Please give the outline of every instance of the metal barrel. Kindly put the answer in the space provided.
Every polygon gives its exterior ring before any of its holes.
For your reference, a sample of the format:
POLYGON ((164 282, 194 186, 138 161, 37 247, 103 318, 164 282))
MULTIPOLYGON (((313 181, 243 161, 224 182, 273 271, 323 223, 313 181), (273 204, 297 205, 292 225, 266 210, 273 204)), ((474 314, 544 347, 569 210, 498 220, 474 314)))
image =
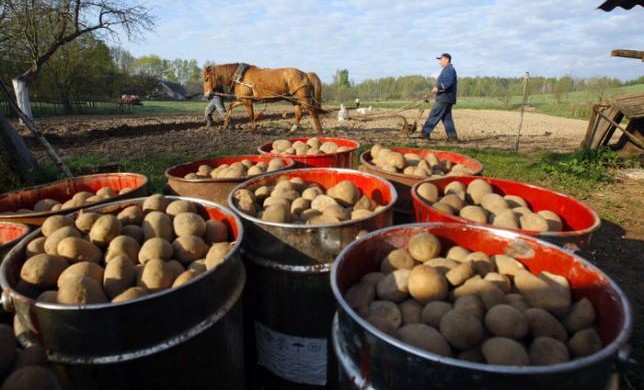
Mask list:
MULTIPOLYGON (((570 196, 544 188, 521 182, 487 177, 465 176, 458 177, 447 177, 430 181, 442 191, 450 182, 459 181, 466 185, 475 180, 479 179, 488 182, 496 193, 503 195, 518 195, 526 201, 533 212, 544 210, 549 210, 555 213, 561 218, 563 226, 561 231, 551 231, 543 232, 518 229, 512 231, 534 236, 561 246, 572 245, 573 248, 582 248, 590 243, 592 233, 600 227, 601 221, 597 213, 584 203, 570 196)), ((434 208, 418 195, 418 187, 427 181, 420 181, 413 186, 411 192, 415 215, 415 222, 455 222, 467 224, 477 224, 479 223, 456 216, 444 213, 434 208)))
POLYGON ((589 262, 550 243, 525 235, 486 227, 453 223, 422 223, 396 226, 368 234, 345 248, 338 257, 333 267, 331 278, 332 288, 339 307, 333 326, 333 345, 338 358, 342 389, 477 389, 541 389, 560 390, 577 388, 603 390, 607 388, 616 366, 628 359, 628 339, 632 333, 633 320, 630 305, 623 291, 603 272, 589 262), (511 255, 521 262, 533 273, 547 271, 564 276, 569 280, 574 299, 588 298, 594 305, 597 316, 596 327, 604 348, 594 354, 564 363, 545 366, 530 366, 520 367, 480 364, 438 355, 409 345, 375 328, 350 308, 344 298, 345 292, 365 274, 379 269, 380 260, 393 249, 406 246, 411 237, 422 232, 429 232, 438 237, 443 245, 460 245, 471 250, 511 255))
POLYGON ((14 212, 21 209, 33 209, 35 204, 42 199, 50 198, 63 203, 71 198, 75 194, 82 191, 88 191, 95 192, 104 187, 109 187, 118 192, 126 188, 130 188, 129 192, 125 192, 114 197, 94 203, 90 206, 96 206, 125 199, 140 197, 148 194, 147 186, 148 178, 142 174, 134 173, 100 173, 64 179, 44 184, 8 192, 0 195, 0 221, 7 221, 41 226, 45 219, 53 215, 70 213, 89 206, 76 206, 62 210, 20 213, 14 212))
MULTIPOLYGON (((40 228, 27 236, 8 253, 0 268, 0 284, 3 289, 2 303, 5 310, 14 311, 21 326, 28 330, 19 338, 22 344, 38 343, 47 350, 49 360, 64 387, 72 389, 165 389, 194 388, 241 389, 245 387, 241 296, 245 283, 245 271, 239 252, 243 238, 243 228, 239 219, 228 209, 218 204, 198 199, 168 196, 170 200, 184 199, 198 204, 199 213, 206 219, 215 219, 225 223, 235 244, 221 265, 200 275, 181 286, 164 290, 125 302, 76 306, 37 302, 15 290, 28 242, 41 235, 40 228)), ((128 206, 143 202, 144 197, 93 207, 88 210, 115 213, 128 206)))
POLYGON ((267 174, 242 183, 231 194, 240 189, 254 189, 264 185, 274 184, 279 176, 291 178, 298 177, 307 182, 315 182, 327 189, 343 180, 351 180, 363 193, 386 207, 365 218, 331 225, 304 225, 267 222, 240 212, 229 197, 230 206, 241 216, 246 237, 242 245, 242 255, 248 271, 248 286, 244 296, 246 334, 248 362, 247 371, 254 381, 253 388, 264 389, 334 389, 337 385, 336 365, 330 341, 330 333, 335 304, 329 282, 330 267, 340 250, 363 233, 392 225, 392 206, 396 198, 396 191, 390 183, 373 175, 352 170, 335 168, 308 168, 286 171, 280 174, 267 174))
MULTIPOLYGON (((227 199, 231 190, 248 178, 220 178, 188 179, 183 176, 197 171, 200 165, 209 165, 214 168, 223 164, 230 164, 244 160, 248 160, 254 163, 263 162, 267 163, 272 159, 281 157, 277 157, 266 155, 242 155, 238 156, 226 156, 210 159, 200 160, 178 165, 168 168, 165 173, 169 190, 176 195, 199 198, 227 205, 227 199)), ((284 162, 284 167, 278 171, 294 168, 295 160, 288 158, 281 158, 284 162)))
MULTIPOLYGON (((374 174, 389 180, 394 186, 399 196, 394 208, 394 217, 396 222, 406 223, 413 222, 414 211, 412 201, 411 190, 412 186, 418 182, 425 180, 433 181, 440 178, 425 179, 421 176, 409 175, 401 173, 387 171, 375 165, 370 151, 363 152, 360 156, 360 170, 374 174)), ((454 164, 460 164, 468 168, 476 176, 481 175, 484 168, 483 164, 477 160, 469 156, 453 152, 420 148, 391 148, 391 151, 403 154, 412 153, 416 154, 423 158, 431 152, 441 160, 447 160, 454 164)))

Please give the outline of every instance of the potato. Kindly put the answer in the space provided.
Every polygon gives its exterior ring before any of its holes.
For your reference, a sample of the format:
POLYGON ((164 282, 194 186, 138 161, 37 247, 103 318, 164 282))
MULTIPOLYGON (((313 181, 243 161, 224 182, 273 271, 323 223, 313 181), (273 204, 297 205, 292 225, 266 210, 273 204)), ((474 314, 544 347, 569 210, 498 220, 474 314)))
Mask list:
POLYGON ((478 252, 473 252, 466 256, 465 261, 468 262, 472 262, 476 273, 481 276, 485 276, 486 274, 495 270, 495 264, 492 260, 487 254, 483 252, 477 251, 478 252))
POLYGON ((471 253, 473 253, 471 251, 463 247, 456 245, 455 245, 450 248, 445 256, 446 258, 461 262, 462 262, 466 261, 466 257, 471 253))
POLYGON ((59 204, 61 203, 53 199, 47 198, 44 199, 42 199, 35 203, 33 207, 33 211, 37 213, 50 211, 54 206, 59 204))
POLYGON ((517 293, 510 293, 505 295, 504 299, 506 303, 514 307, 522 313, 531 307, 530 306, 522 295, 517 293))
POLYGON ((141 226, 142 226, 144 237, 147 240, 153 237, 159 237, 171 242, 174 238, 174 230, 171 218, 163 212, 155 211, 151 211, 145 216, 141 226))
POLYGON ((409 296, 409 284, 411 271, 407 269, 399 269, 388 274, 381 280, 380 280, 376 286, 376 291, 377 295, 380 299, 395 302, 401 302, 409 296))
POLYGON ((439 201, 433 204, 432 205, 433 208, 443 213, 451 215, 455 215, 455 210, 449 205, 445 203, 443 203, 439 201))
POLYGON ((423 199, 432 204, 438 201, 440 197, 438 188, 435 184, 428 182, 420 184, 417 188, 417 194, 423 199))
POLYGON ((397 330, 396 337, 402 341, 413 346, 439 355, 451 357, 452 353, 448 344, 441 334, 436 329, 424 324, 408 324, 397 330))
POLYGON ((290 211, 292 215, 298 215, 303 211, 310 208, 310 201, 302 197, 297 197, 299 198, 294 199, 291 204, 290 207, 290 211))
POLYGON ((39 287, 43 289, 53 288, 57 285, 57 281, 60 275, 68 265, 67 261, 62 257, 56 255, 42 254, 38 254, 26 260, 21 269, 20 274, 21 279, 31 284, 39 287))
POLYGON ((511 280, 507 276, 494 272, 490 272, 485 275, 484 279, 496 285, 500 289, 502 290, 505 295, 511 292, 512 284, 511 280))
POLYGON ((171 201, 161 194, 154 194, 145 199, 142 205, 142 208, 145 214, 150 213, 148 212, 154 211, 165 212, 167 207, 170 202, 171 201))
POLYGON ((225 257, 233 247, 233 243, 223 242, 221 243, 217 243, 212 245, 208 251, 206 255, 205 264, 208 270, 215 268, 224 261, 225 261, 225 257))
POLYGON ((505 255, 499 255, 501 254, 491 256, 491 259, 494 263, 498 272, 503 275, 508 275, 515 276, 521 271, 527 270, 523 264, 512 257, 505 255))
POLYGON ((363 282, 371 284, 375 286, 381 280, 385 277, 385 274, 380 272, 371 272, 366 274, 361 278, 361 282, 363 282))
POLYGON ((165 213, 170 216, 173 217, 180 213, 185 212, 189 212, 196 213, 197 211, 195 204, 189 201, 185 200, 174 200, 169 203, 165 209, 165 213))
POLYGON ((602 347, 601 339, 597 333, 593 328, 586 328, 575 333, 568 342, 568 347, 572 356, 578 358, 588 356, 600 350, 602 347))
POLYGON ((131 287, 126 290, 122 293, 113 298, 111 302, 116 303, 132 300, 146 295, 150 292, 144 287, 136 286, 135 287, 131 287))
POLYGON ((537 212, 537 214, 544 218, 548 225, 548 231, 561 231, 563 228, 563 223, 560 217, 555 213, 549 210, 542 210, 537 212))
POLYGON ((510 209, 507 209, 502 211, 495 215, 491 215, 491 221, 492 225, 498 227, 508 229, 519 229, 519 221, 517 216, 514 211, 510 209))
POLYGON ((595 322, 596 317, 594 308, 590 300, 585 297, 573 304, 570 312, 567 317, 563 320, 563 324, 570 333, 574 333, 580 330, 591 327, 595 322))
POLYGON ((488 310, 496 305, 504 302, 504 294, 496 285, 486 280, 471 278, 462 285, 453 290, 453 295, 455 299, 457 299, 465 295, 477 295, 484 305, 488 310))
POLYGON ((47 218, 43 223, 41 227, 42 234, 46 237, 48 237, 55 231, 63 227, 67 226, 71 227, 75 226, 74 219, 70 216, 54 215, 47 218))
POLYGON ((536 308, 530 308, 522 312, 528 322, 530 330, 530 334, 533 339, 536 339, 540 337, 544 337, 553 338, 558 340, 564 342, 568 339, 568 335, 564 327, 554 316, 544 309, 536 308))
POLYGON ((173 258, 174 250, 173 245, 169 242, 159 237, 153 237, 144 242, 139 251, 138 256, 138 260, 141 264, 145 264, 149 261, 155 259, 165 260, 169 260, 173 258))
POLYGON ((195 213, 189 212, 184 212, 176 215, 173 220, 173 225, 176 236, 187 236, 189 235, 202 237, 206 230, 206 223, 203 218, 199 215, 195 213))
POLYGON ((437 256, 441 251, 441 244, 437 237, 429 233, 419 233, 411 238, 408 244, 408 250, 411 256, 417 261, 424 262, 437 256))
POLYGON ((415 264, 414 260, 409 253, 405 248, 393 249, 382 261, 380 269, 384 273, 389 273, 395 270, 400 269, 412 269, 415 264))
POLYGON ((175 279, 177 277, 184 272, 185 272, 186 268, 182 265, 182 263, 177 260, 172 260, 166 261, 166 264, 172 272, 175 279))
POLYGON ((408 299, 398 304, 398 306, 402 316, 402 325, 406 325, 414 323, 422 323, 421 315, 423 310, 423 306, 413 299, 408 299))
POLYGON ((465 193, 467 188, 462 182, 458 181, 452 181, 445 186, 443 190, 445 194, 455 193, 459 193, 461 192, 465 193))
POLYGON ((75 227, 81 232, 85 233, 89 233, 93 224, 102 214, 95 212, 81 210, 77 216, 75 220, 75 227))
POLYGON ((64 279, 59 288, 57 296, 57 299, 60 304, 77 305, 95 304, 106 303, 107 299, 100 284, 93 279, 88 277, 75 276, 64 279))
POLYGON ((134 265, 130 259, 122 255, 111 258, 113 259, 110 262, 106 264, 102 282, 104 287, 104 291, 109 298, 113 300, 118 296, 134 285, 136 277, 136 270, 134 265))
POLYGON ((494 214, 498 214, 505 210, 510 208, 507 202, 501 195, 494 193, 487 193, 481 197, 481 207, 494 214))
POLYGON ((373 212, 365 209, 359 209, 355 210, 355 208, 351 213, 350 219, 352 220, 356 220, 366 218, 372 215, 373 212))
POLYGON ((485 307, 480 299, 475 295, 464 295, 455 300, 453 305, 454 309, 464 310, 475 316, 479 321, 483 321, 485 313, 485 307))
POLYGON ((474 267, 472 262, 463 262, 458 265, 447 272, 445 276, 449 283, 453 286, 458 286, 464 283, 468 279, 475 275, 474 267))
POLYGON ((357 310, 361 308, 369 305, 375 298, 376 291, 375 284, 366 282, 361 282, 356 284, 355 284, 348 289, 344 297, 347 303, 352 309, 357 310))
POLYGON ((57 300, 57 290, 48 290, 43 292, 39 295, 38 296, 36 300, 39 302, 48 303, 58 303, 57 300))
POLYGON ((138 254, 141 248, 137 240, 130 236, 126 235, 119 235, 112 240, 109 244, 105 256, 105 261, 108 262, 115 256, 123 255, 129 258, 134 265, 138 259, 138 254))
POLYGON ((548 231, 548 223, 545 218, 538 214, 535 213, 523 214, 519 219, 520 225, 522 230, 536 231, 543 232, 548 231))
POLYGON ((466 205, 465 203, 458 195, 454 194, 448 194, 444 196, 436 203, 443 203, 449 205, 456 212, 460 212, 461 209, 466 205))
POLYGON ((121 223, 114 215, 104 214, 95 221, 89 233, 89 238, 92 243, 101 247, 106 247, 110 241, 121 233, 121 223))
POLYGON ((32 240, 28 243, 26 248, 25 251, 25 257, 28 258, 33 256, 37 254, 45 253, 44 245, 46 240, 46 237, 42 236, 43 237, 38 237, 32 240))
POLYGON ((402 315, 398 307, 395 303, 387 301, 381 301, 377 300, 372 302, 369 306, 367 321, 371 318, 379 318, 383 320, 388 324, 395 329, 399 328, 402 323, 402 315))
POLYGON ((132 205, 127 207, 117 214, 117 219, 121 222, 122 226, 129 225, 140 225, 144 217, 144 213, 141 205, 132 205))
POLYGON ((531 306, 541 308, 552 312, 557 315, 563 315, 569 311, 571 304, 571 296, 570 287, 565 277, 552 274, 547 272, 543 272, 536 276, 527 271, 519 271, 514 278, 514 282, 517 289, 531 306))
POLYGON ((95 262, 87 261, 82 261, 71 265, 64 270, 60 275, 57 282, 57 286, 60 288, 65 281, 69 278, 80 277, 85 277, 95 280, 100 286, 103 282, 104 271, 102 267, 95 262))
POLYGON ((171 270, 163 260, 159 259, 151 259, 145 263, 139 283, 139 287, 144 287, 151 292, 154 292, 169 288, 171 287, 174 281, 174 276, 171 270))
POLYGON ((330 196, 322 194, 315 197, 315 198, 311 200, 311 208, 320 211, 322 211, 329 206, 334 205, 338 205, 338 203, 335 199, 330 196))
POLYGON ((86 240, 79 237, 74 237, 73 236, 64 238, 58 243, 56 252, 66 260, 71 263, 75 263, 89 261, 98 264, 102 262, 103 258, 103 253, 97 246, 86 240))
POLYGON ((486 213, 484 209, 478 206, 472 205, 467 205, 460 209, 458 215, 462 218, 475 222, 483 224, 487 222, 488 218, 486 213))
POLYGON ((362 209, 366 210, 373 211, 378 204, 370 198, 365 195, 362 195, 354 205, 353 209, 356 210, 362 210, 362 209))
POLYGON ((529 330, 528 322, 524 316, 518 310, 511 306, 506 304, 498 304, 488 310, 484 318, 484 322, 487 329, 490 333, 496 336, 505 337, 521 341, 525 337, 529 330))
POLYGON ((16 355, 16 350, 18 342, 14 333, 13 329, 9 326, 5 324, 0 324, 0 375, 4 375, 10 367, 16 355))
POLYGON ((199 259, 189 264, 186 269, 193 270, 194 270, 199 274, 200 274, 207 271, 206 260, 204 259, 199 259))
POLYGON ((35 365, 30 365, 28 366, 20 367, 11 373, 4 381, 2 385, 2 390, 20 390, 24 389, 35 390, 43 390, 60 389, 61 387, 52 370, 47 368, 35 365))
POLYGON ((62 240, 67 237, 80 237, 80 232, 74 227, 70 226, 66 226, 57 230, 49 235, 46 239, 43 246, 46 254, 58 255, 57 248, 58 250, 58 243, 62 240))
POLYGON ((182 273, 178 276, 177 276, 172 285, 173 288, 176 287, 180 286, 187 283, 191 280, 198 276, 200 273, 193 269, 189 270, 187 270, 182 273))
POLYGON ((417 265, 409 272, 408 290, 412 297, 413 297, 422 304, 426 304, 429 302, 439 300, 443 300, 447 297, 448 291, 448 283, 446 278, 433 267, 425 265, 417 265))
POLYGON ((351 214, 349 210, 339 205, 330 205, 322 210, 322 215, 329 217, 336 218, 340 221, 345 221, 350 219, 351 214))
POLYGON ((448 302, 442 301, 434 301, 426 304, 423 308, 421 314, 421 321, 426 324, 434 328, 438 329, 442 318, 445 314, 453 309, 452 305, 448 302))
POLYGON ((139 244, 144 241, 144 235, 142 227, 138 225, 124 225, 121 230, 121 234, 124 235, 131 237, 139 244))
POLYGON ((503 196, 504 199, 510 208, 521 207, 528 208, 528 204, 527 203, 524 199, 519 196, 513 195, 507 195, 503 196))
POLYGON ((460 309, 454 309, 446 313, 441 317, 439 328, 441 333, 451 346, 460 350, 465 350, 473 348, 477 346, 483 341, 485 333, 482 325, 479 319, 466 310, 460 309))
POLYGON ((323 190, 318 186, 314 185, 305 189, 302 193, 302 197, 310 201, 312 201, 317 197, 320 195, 324 195, 324 194, 323 190))
POLYGON ((276 203, 278 204, 273 204, 265 208, 262 214, 262 220, 269 222, 280 223, 289 223, 291 220, 291 216, 290 211, 288 205, 282 204, 276 203))
POLYGON ((477 205, 480 204, 482 199, 484 195, 494 192, 490 184, 482 179, 475 179, 468 184, 466 190, 467 197, 469 202, 477 205))
POLYGON ((486 363, 498 365, 519 366, 526 366, 530 364, 529 357, 524 347, 518 341, 503 337, 494 337, 486 340, 481 347, 481 351, 485 359, 486 363))
POLYGON ((338 145, 333 142, 329 141, 322 143, 319 148, 320 151, 327 154, 334 153, 336 153, 338 149, 338 145))
POLYGON ((201 237, 192 235, 185 235, 177 237, 172 243, 174 256, 180 263, 188 263, 205 257, 208 252, 209 247, 201 237))
POLYGON ((460 352, 457 356, 457 359, 475 363, 485 363, 483 356, 479 348, 478 347, 476 348, 460 352))
POLYGON ((533 340, 528 350, 530 361, 532 365, 547 365, 564 363, 570 360, 570 356, 566 345, 560 341, 549 337, 540 337, 533 340))
POLYGON ((343 180, 327 190, 327 195, 333 198, 341 205, 346 207, 354 205, 360 198, 362 194, 356 185, 352 182, 348 180, 343 180))

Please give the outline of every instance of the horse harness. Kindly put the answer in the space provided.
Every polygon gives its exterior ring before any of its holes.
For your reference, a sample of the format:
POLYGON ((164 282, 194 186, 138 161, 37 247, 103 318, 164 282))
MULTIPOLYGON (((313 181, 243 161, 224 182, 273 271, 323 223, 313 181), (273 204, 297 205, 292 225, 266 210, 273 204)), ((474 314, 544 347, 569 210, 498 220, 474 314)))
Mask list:
POLYGON ((247 87, 253 89, 253 86, 242 82, 245 73, 250 67, 250 65, 246 63, 239 63, 233 74, 230 87, 231 91, 235 89, 234 88, 235 84, 239 84, 247 87))

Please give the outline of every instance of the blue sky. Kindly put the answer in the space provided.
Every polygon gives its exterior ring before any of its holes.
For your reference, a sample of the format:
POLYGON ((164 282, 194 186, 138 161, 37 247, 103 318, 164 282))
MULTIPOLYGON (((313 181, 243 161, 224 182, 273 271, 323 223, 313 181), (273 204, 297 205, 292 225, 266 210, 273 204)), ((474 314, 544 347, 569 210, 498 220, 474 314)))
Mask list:
POLYGON ((644 61, 609 56, 612 49, 644 50, 644 8, 639 6, 628 11, 618 8, 608 13, 595 8, 604 0, 510 0, 488 1, 447 0, 433 1, 350 0, 338 1, 288 0, 208 1, 144 0, 157 20, 157 27, 137 42, 121 41, 121 46, 136 56, 155 54, 167 59, 196 59, 201 66, 207 61, 218 63, 245 62, 266 68, 293 67, 318 73, 324 82, 330 82, 338 69, 348 69, 350 78, 356 82, 371 78, 417 74, 429 76, 436 76, 440 69, 435 58, 438 53, 449 52, 460 76, 499 76, 520 77, 528 70, 532 75, 585 77, 606 76, 627 80, 644 75, 644 61))

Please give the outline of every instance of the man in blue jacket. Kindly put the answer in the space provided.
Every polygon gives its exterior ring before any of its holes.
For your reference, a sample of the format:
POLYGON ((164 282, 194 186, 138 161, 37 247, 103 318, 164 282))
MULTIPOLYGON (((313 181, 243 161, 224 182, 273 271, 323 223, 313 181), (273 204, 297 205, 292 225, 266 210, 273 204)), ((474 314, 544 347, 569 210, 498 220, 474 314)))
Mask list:
POLYGON ((451 55, 447 53, 443 53, 438 58, 440 64, 443 68, 437 79, 436 83, 431 92, 436 95, 435 102, 427 120, 423 126, 420 134, 413 134, 410 138, 419 139, 425 139, 429 140, 431 133, 440 120, 442 120, 448 137, 448 142, 458 142, 456 130, 452 117, 452 106, 456 103, 457 89, 457 75, 455 70, 451 63, 451 55))

